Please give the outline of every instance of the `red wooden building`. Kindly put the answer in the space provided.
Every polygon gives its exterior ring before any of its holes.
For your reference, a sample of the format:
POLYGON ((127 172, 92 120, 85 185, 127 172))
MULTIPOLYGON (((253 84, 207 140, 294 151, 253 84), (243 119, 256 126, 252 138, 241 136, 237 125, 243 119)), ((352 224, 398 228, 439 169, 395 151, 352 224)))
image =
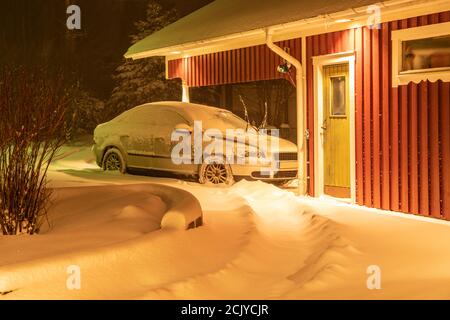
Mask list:
POLYGON ((450 219, 450 0, 397 0, 380 2, 368 0, 315 1, 289 0, 217 0, 132 46, 126 54, 127 58, 139 59, 154 56, 166 56, 167 78, 181 78, 183 82, 183 100, 189 100, 188 87, 228 84, 286 77, 277 71, 277 66, 285 62, 289 63, 296 83, 297 135, 299 150, 300 191, 313 196, 330 195, 347 198, 360 205, 439 218, 450 219))

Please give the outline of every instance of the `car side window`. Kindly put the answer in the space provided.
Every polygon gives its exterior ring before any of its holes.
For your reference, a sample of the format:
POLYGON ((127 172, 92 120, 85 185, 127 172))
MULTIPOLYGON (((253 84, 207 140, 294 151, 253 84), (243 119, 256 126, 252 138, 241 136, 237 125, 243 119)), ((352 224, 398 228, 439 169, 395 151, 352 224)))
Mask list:
POLYGON ((129 122, 139 124, 149 124, 148 118, 149 119, 153 118, 151 117, 152 110, 149 110, 149 108, 139 108, 128 111, 126 117, 126 121, 129 122))
POLYGON ((180 115, 176 112, 169 110, 160 110, 154 114, 154 118, 157 122, 159 125, 166 126, 172 128, 179 124, 187 124, 187 121, 180 115))
POLYGON ((146 124, 150 125, 165 126, 174 127, 181 123, 187 123, 187 121, 180 115, 176 112, 169 110, 147 107, 149 108, 145 108, 134 110, 128 117, 128 121, 135 123, 146 124))

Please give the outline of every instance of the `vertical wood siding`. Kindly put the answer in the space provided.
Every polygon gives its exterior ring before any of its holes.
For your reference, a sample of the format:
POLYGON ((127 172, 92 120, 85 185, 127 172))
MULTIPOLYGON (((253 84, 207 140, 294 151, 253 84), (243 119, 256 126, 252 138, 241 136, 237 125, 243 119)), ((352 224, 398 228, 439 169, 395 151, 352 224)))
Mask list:
MULTIPOLYGON (((282 59, 274 53, 265 45, 244 48, 173 60, 168 61, 168 79, 180 78, 186 81, 187 85, 194 87, 225 84, 230 83, 238 83, 265 80, 279 79, 287 77, 277 71, 277 66, 282 63, 282 59)), ((288 48, 291 55, 301 61, 301 39, 293 39, 276 43, 282 48, 288 48)), ((292 76, 292 80, 295 81, 295 70, 293 67, 292 76)))
MULTIPOLYGON (((308 99, 308 125, 310 132, 314 134, 314 91, 312 57, 319 55, 355 50, 356 58, 355 78, 356 164, 356 195, 358 204, 383 209, 450 219, 450 113, 449 109, 450 83, 440 81, 432 83, 427 81, 416 84, 412 83, 392 89, 391 80, 391 31, 406 28, 450 21, 450 11, 436 14, 390 22, 381 24, 380 29, 359 28, 307 37, 306 42, 308 99)), ((311 182, 314 182, 314 136, 309 142, 309 153, 311 182)), ((314 195, 314 184, 310 183, 309 194, 314 195)))

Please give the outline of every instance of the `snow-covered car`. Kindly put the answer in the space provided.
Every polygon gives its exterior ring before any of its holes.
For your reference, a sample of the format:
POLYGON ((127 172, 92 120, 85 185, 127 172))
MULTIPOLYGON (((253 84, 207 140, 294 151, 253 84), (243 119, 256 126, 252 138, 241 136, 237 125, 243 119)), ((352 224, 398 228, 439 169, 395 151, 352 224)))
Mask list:
MULTIPOLYGON (((158 102, 138 106, 123 113, 114 119, 97 127, 94 132, 94 143, 93 150, 95 154, 97 164, 105 170, 118 170, 123 173, 132 169, 170 172, 174 174, 195 177, 202 183, 229 184, 242 178, 282 183, 297 178, 297 146, 291 142, 272 135, 264 134, 267 138, 266 147, 254 143, 261 140, 251 138, 263 134, 251 127, 247 121, 226 110, 192 103, 174 102, 158 102), (214 153, 215 159, 206 159, 202 150, 200 159, 194 157, 196 142, 189 143, 189 151, 188 160, 197 159, 197 161, 185 161, 181 163, 174 158, 174 148, 179 148, 178 141, 174 141, 174 133, 187 133, 190 139, 195 140, 199 122, 201 126, 201 135, 209 131, 223 133, 224 146, 229 146, 230 140, 235 154, 231 157, 225 153, 231 149, 226 149, 222 155, 214 153), (251 157, 264 157, 265 161, 241 161, 251 157), (239 137, 230 138, 227 134, 231 130, 241 133, 239 137), (237 157, 245 158, 238 161, 237 157), (236 150, 246 150, 240 153, 236 150)), ((207 148, 207 143, 202 139, 201 148, 207 148)))

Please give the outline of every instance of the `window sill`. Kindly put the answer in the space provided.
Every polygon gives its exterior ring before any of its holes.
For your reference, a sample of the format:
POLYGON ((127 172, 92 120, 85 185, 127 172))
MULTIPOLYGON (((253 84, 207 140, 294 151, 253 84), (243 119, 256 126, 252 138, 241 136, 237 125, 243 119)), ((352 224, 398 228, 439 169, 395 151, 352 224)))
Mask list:
POLYGON ((439 80, 446 82, 450 82, 450 68, 442 68, 442 71, 436 71, 438 70, 423 72, 417 72, 420 70, 411 70, 415 72, 407 71, 409 72, 403 72, 395 77, 394 75, 394 81, 393 86, 396 87, 400 85, 406 85, 411 82, 417 84, 422 81, 426 81, 435 82, 439 80))

